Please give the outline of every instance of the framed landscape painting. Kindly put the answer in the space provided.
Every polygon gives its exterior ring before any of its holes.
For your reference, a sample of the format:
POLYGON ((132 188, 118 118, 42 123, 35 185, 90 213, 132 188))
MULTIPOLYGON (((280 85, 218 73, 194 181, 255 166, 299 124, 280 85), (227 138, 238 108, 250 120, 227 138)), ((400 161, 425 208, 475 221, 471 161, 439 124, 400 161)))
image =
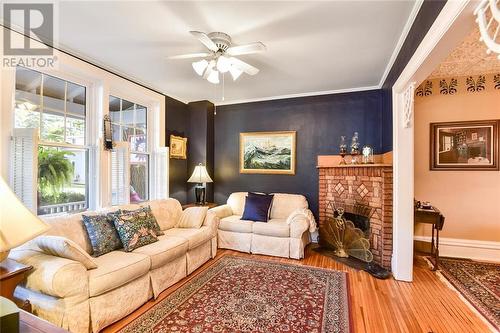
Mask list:
POLYGON ((275 132, 262 132, 240 133, 240 173, 267 174, 280 174, 295 175, 296 151, 296 131, 277 131, 275 132))
POLYGON ((440 123, 430 123, 431 136, 430 141, 431 145, 430 150, 430 170, 499 170, 498 157, 499 150, 498 133, 498 120, 488 120, 486 121, 471 121, 440 123))

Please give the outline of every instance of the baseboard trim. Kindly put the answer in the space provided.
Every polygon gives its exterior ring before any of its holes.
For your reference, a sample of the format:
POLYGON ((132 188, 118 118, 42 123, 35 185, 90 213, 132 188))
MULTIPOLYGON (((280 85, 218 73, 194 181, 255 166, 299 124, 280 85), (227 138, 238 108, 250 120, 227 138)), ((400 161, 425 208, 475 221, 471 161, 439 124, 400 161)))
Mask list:
MULTIPOLYGON (((500 257, 500 242, 489 241, 471 240, 440 237, 439 244, 440 256, 456 257, 461 258, 467 258, 479 260, 494 261, 498 261, 500 257)), ((429 236, 414 236, 414 241, 431 242, 431 237, 429 236)))

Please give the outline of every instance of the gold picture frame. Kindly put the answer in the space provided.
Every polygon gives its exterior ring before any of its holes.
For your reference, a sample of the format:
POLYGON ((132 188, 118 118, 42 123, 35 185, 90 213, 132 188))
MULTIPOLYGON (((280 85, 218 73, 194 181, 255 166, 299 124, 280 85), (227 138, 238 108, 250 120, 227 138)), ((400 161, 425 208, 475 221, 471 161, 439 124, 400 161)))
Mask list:
POLYGON ((252 132, 240 133, 239 159, 240 163, 240 173, 247 174, 272 174, 295 175, 296 161, 296 131, 273 131, 271 132, 252 132))
POLYGON ((179 159, 187 159, 187 138, 182 137, 173 135, 170 135, 170 158, 179 159))

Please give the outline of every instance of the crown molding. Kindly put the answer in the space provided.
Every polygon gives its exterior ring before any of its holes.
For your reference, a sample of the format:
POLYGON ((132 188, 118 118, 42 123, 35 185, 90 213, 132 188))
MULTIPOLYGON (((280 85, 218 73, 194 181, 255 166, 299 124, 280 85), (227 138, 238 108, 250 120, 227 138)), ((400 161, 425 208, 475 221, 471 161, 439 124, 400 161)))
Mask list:
POLYGON ((389 73, 393 66, 406 39, 412 26, 421 7, 424 1, 425 0, 416 0, 409 17, 403 29, 399 39, 388 63, 383 74, 379 83, 379 86, 382 87, 389 73))
POLYGON ((378 85, 376 86, 367 86, 363 87, 342 89, 325 91, 318 91, 303 93, 273 96, 258 98, 244 99, 228 101, 224 101, 213 103, 217 106, 229 105, 238 104, 258 102, 276 100, 294 98, 306 97, 326 95, 356 92, 374 90, 382 88, 378 85))

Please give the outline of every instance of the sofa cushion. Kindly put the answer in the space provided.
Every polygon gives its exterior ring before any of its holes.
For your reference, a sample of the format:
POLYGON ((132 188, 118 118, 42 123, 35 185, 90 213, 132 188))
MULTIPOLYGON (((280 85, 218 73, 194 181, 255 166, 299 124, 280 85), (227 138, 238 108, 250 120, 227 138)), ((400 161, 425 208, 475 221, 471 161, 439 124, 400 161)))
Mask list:
POLYGON ((100 295, 119 287, 135 279, 148 273, 151 265, 151 261, 149 256, 143 254, 133 253, 129 253, 122 251, 113 251, 94 259, 98 266, 98 268, 89 271, 89 293, 91 297, 100 295))
POLYGON ((252 230, 254 234, 277 237, 290 237, 290 228, 285 219, 272 219, 267 222, 257 222, 253 223, 252 230))
POLYGON ((232 215, 221 219, 219 224, 219 228, 220 230, 236 232, 245 233, 252 233, 252 224, 255 222, 246 220, 241 220, 241 216, 236 215, 232 215))
POLYGON ((274 197, 272 206, 271 211, 271 219, 285 219, 293 212, 297 209, 302 208, 308 208, 308 203, 306 199, 303 195, 293 194, 278 193, 274 193, 274 197))
MULTIPOLYGON (((82 212, 77 214, 62 215, 52 216, 45 216, 41 217, 42 220, 50 225, 51 228, 44 235, 49 235, 60 236, 65 237, 73 241, 85 250, 87 253, 92 254, 92 247, 86 230, 82 220, 82 212)), ((89 215, 87 212, 84 214, 89 215)))
POLYGON ((173 228, 165 231, 165 235, 168 236, 180 237, 188 241, 188 246, 189 250, 193 249, 214 237, 210 231, 210 228, 206 226, 202 226, 201 228, 173 228))
POLYGON ((156 242, 158 239, 156 234, 152 227, 149 214, 148 214, 143 211, 138 211, 126 214, 115 215, 114 220, 114 224, 119 235, 125 251, 129 252, 142 246, 156 242))
POLYGON ((127 214, 131 213, 135 213, 139 214, 140 212, 141 217, 145 222, 149 223, 149 227, 154 230, 154 231, 157 237, 158 236, 163 235, 163 233, 149 205, 138 208, 138 209, 134 210, 122 210, 122 213, 127 214))
POLYGON ((183 211, 179 221, 178 228, 200 228, 204 221, 209 207, 204 207, 189 207, 183 211))
POLYGON ((167 263, 172 261, 179 257, 184 256, 188 249, 188 242, 186 238, 176 237, 163 235, 159 237, 159 241, 136 249, 132 252, 149 256, 151 260, 151 269, 155 269, 164 265, 167 263))
POLYGON ((68 259, 82 263, 87 269, 91 269, 98 268, 93 258, 74 242, 64 237, 59 236, 41 235, 43 236, 36 237, 35 240, 36 245, 45 253, 51 255, 68 259))
POLYGON ((273 195, 264 195, 249 193, 250 194, 246 197, 244 210, 242 220, 251 220, 256 221, 267 222, 269 218, 270 214, 270 210, 273 199, 273 195))
POLYGON ((231 207, 233 214, 242 216, 243 214, 247 192, 233 192, 229 197, 227 201, 227 204, 231 207))
POLYGON ((149 201, 148 203, 153 213, 156 218, 158 223, 162 231, 172 228, 176 226, 179 220, 182 213, 182 207, 179 201, 175 199, 169 198, 171 199, 165 199, 149 201))
POLYGON ((98 215, 82 215, 82 219, 87 233, 89 237, 92 247, 92 255, 96 257, 115 250, 122 248, 123 246, 113 222, 114 216, 119 213, 119 211, 98 215))

